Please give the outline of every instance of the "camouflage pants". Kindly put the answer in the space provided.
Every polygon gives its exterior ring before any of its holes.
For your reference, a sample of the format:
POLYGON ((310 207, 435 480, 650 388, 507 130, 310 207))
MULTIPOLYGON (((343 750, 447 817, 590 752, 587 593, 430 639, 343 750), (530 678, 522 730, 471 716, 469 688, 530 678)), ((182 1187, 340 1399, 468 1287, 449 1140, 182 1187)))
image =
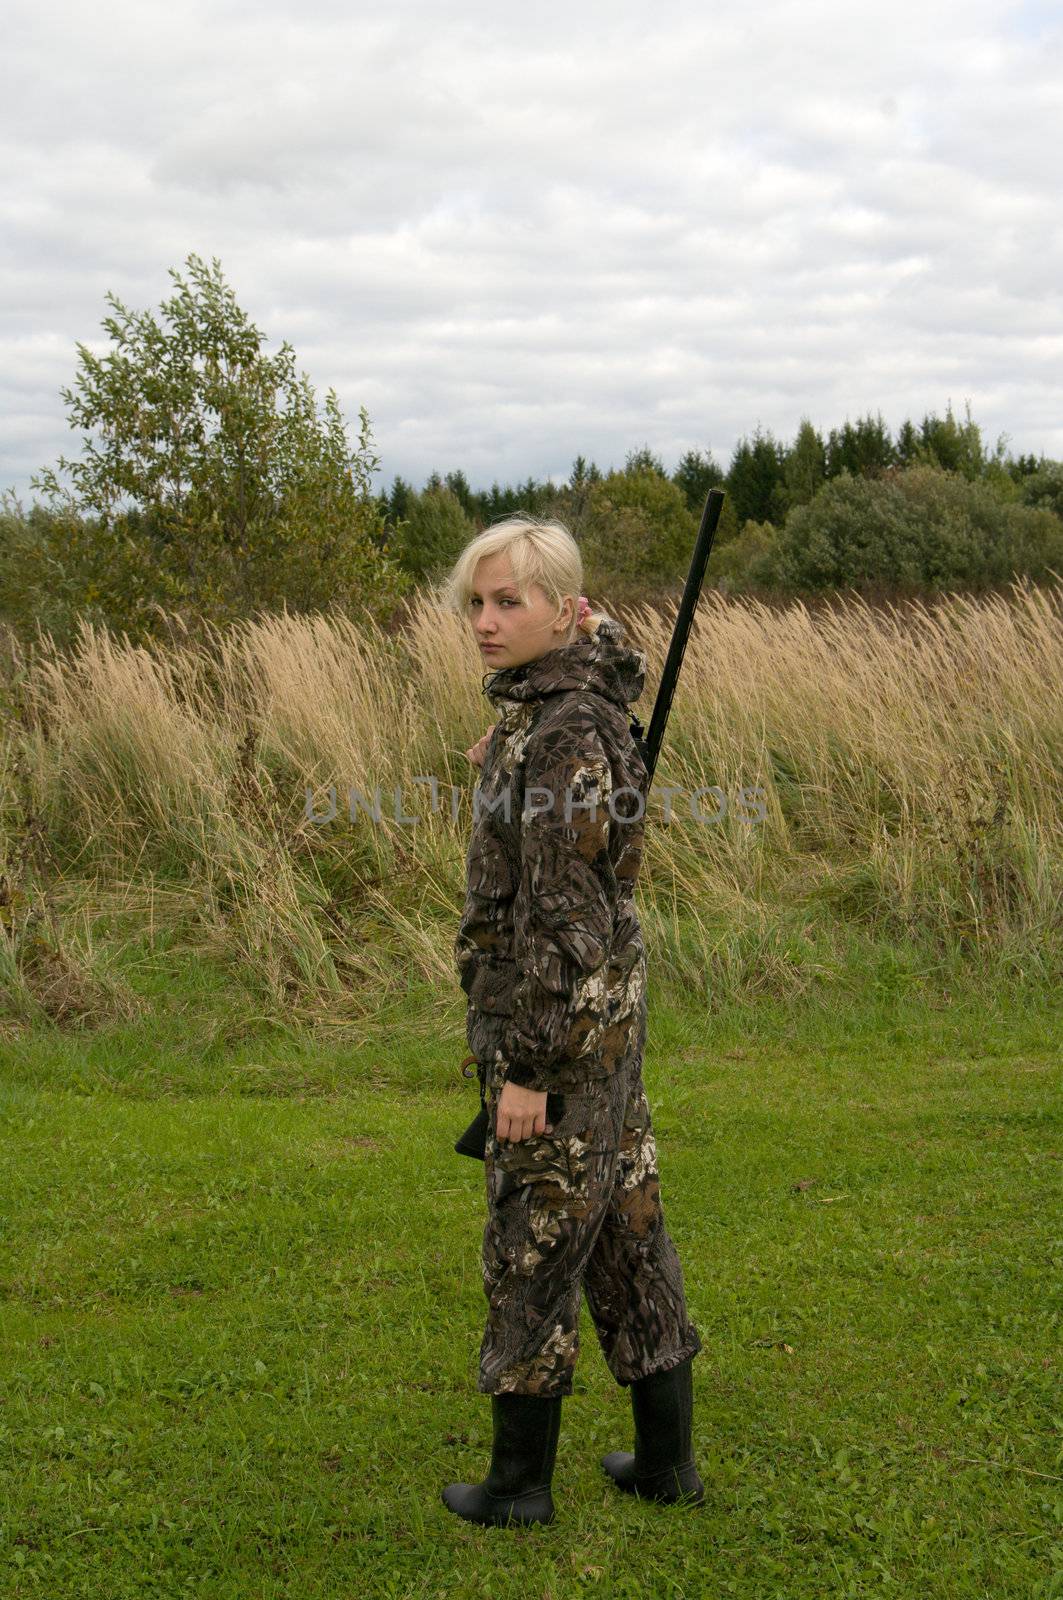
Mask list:
POLYGON ((672 1367, 702 1348, 698 1331, 688 1317, 680 1262, 665 1225, 649 1105, 642 1082, 641 1053, 633 1052, 612 1076, 547 1103, 554 1132, 500 1144, 494 1129, 500 1083, 489 1067, 484 1085, 489 1122, 485 1160, 488 1215, 483 1237, 482 1271, 489 1312, 480 1351, 478 1386, 480 1392, 516 1392, 554 1396, 570 1394, 579 1345, 578 1329, 583 1291, 609 1371, 620 1385, 672 1367))

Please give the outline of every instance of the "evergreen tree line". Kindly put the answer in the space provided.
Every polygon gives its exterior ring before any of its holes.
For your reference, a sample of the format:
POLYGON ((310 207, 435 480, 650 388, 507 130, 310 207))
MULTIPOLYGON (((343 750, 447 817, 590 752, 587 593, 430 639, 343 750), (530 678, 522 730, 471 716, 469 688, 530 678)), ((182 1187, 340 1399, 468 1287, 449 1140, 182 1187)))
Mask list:
MULTIPOLYGON (((894 439, 881 414, 865 417, 831 430, 826 439, 808 419, 803 419, 790 446, 759 426, 736 445, 727 469, 720 466, 710 450, 689 449, 669 475, 661 458, 647 446, 627 454, 624 472, 653 471, 682 490, 689 509, 699 515, 710 488, 724 487, 730 499, 736 528, 749 521, 781 525, 790 509, 809 502, 824 483, 847 472, 855 476, 879 476, 900 466, 930 465, 974 479, 987 478, 1006 490, 1006 484, 1018 485, 1058 464, 1032 455, 1008 456, 1003 439, 990 452, 969 410, 963 423, 957 420, 950 404, 944 417, 928 413, 918 426, 906 419, 894 439)), ((552 482, 529 479, 512 487, 494 483, 489 491, 473 491, 461 469, 443 475, 433 471, 423 488, 430 493, 449 488, 468 517, 482 527, 508 513, 548 503, 557 491, 552 482)), ((396 476, 390 492, 380 495, 381 508, 392 523, 406 517, 416 497, 412 486, 396 476)), ((595 463, 577 455, 567 484, 571 488, 601 481, 603 475, 595 463)), ((1050 486, 1037 485, 1034 491, 1050 495, 1050 486)))
POLYGON ((727 493, 710 574, 731 591, 815 592, 840 586, 930 588, 953 584, 992 585, 1023 573, 1039 579, 1063 568, 1063 463, 1041 456, 1008 454, 1003 438, 990 448, 969 409, 960 420, 949 405, 944 416, 928 412, 919 424, 906 420, 894 437, 881 415, 869 415, 823 434, 804 418, 789 445, 759 427, 738 442, 725 470, 709 450, 687 450, 671 473, 648 445, 629 452, 622 469, 606 471, 578 455, 564 485, 530 477, 521 483, 474 491, 462 470, 432 474, 420 491, 398 476, 377 501, 399 565, 419 581, 439 577, 472 534, 513 511, 562 517, 581 541, 590 583, 622 599, 653 584, 666 589, 681 582, 706 496, 713 486, 727 493))

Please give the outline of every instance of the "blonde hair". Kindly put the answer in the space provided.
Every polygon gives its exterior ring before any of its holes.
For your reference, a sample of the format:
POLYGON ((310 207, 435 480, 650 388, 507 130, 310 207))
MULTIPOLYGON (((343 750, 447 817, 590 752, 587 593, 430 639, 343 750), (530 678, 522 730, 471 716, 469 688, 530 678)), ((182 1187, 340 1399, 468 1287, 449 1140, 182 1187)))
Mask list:
POLYGON ((499 520, 470 540, 437 591, 440 604, 464 617, 473 591, 475 570, 481 559, 503 553, 508 554, 514 581, 523 602, 529 602, 531 584, 537 584, 556 608, 555 622, 560 618, 565 596, 574 599, 576 619, 571 638, 581 631, 593 635, 607 614, 591 610, 580 624, 578 620, 578 601, 583 582, 583 566, 580 548, 568 528, 561 522, 518 512, 499 520))

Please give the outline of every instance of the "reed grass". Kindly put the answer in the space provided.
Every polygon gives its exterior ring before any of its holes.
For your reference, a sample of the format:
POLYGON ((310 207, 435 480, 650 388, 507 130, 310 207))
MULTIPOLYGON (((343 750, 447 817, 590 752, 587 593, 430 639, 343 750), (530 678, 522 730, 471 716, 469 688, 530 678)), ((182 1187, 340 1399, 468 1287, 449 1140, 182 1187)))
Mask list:
MULTIPOLYGON (((452 1016, 456 995, 451 946, 460 910, 475 771, 463 753, 493 719, 466 624, 416 595, 393 633, 337 615, 263 615, 190 641, 135 646, 85 622, 73 647, 6 645, 1 690, 5 715, 0 754, 0 968, 9 1019, 94 1023, 150 1004, 115 953, 162 940, 219 960, 250 986, 264 1010, 312 1026, 356 1025, 414 982, 437 986, 440 1018, 452 1016), (395 819, 396 785, 408 818, 395 819), (439 780, 436 811, 426 781, 439 780)), ((709 1005, 857 980, 859 941, 909 952, 911 970, 936 983, 962 964, 988 981, 1058 977, 1063 915, 1063 626, 1063 586, 1021 581, 1002 593, 893 606, 847 597, 823 611, 705 593, 687 649, 649 807, 639 901, 651 959, 709 1005), (723 819, 699 825, 688 808, 696 790, 706 817, 727 797, 723 819), (763 800, 762 821, 737 803, 742 791, 763 800), (665 822, 665 787, 680 791, 665 822)), ((648 684, 637 711, 647 725, 676 610, 644 604, 622 610, 633 643, 647 653, 648 684)))

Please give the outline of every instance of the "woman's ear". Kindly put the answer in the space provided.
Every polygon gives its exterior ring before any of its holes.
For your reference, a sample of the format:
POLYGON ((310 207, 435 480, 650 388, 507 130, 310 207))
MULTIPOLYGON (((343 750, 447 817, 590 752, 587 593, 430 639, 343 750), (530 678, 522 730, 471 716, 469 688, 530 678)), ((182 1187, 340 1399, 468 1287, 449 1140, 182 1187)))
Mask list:
POLYGON ((561 604, 561 613, 558 620, 555 624, 555 630, 564 637, 574 631, 573 627, 576 617, 576 606, 571 596, 563 596, 561 604))

